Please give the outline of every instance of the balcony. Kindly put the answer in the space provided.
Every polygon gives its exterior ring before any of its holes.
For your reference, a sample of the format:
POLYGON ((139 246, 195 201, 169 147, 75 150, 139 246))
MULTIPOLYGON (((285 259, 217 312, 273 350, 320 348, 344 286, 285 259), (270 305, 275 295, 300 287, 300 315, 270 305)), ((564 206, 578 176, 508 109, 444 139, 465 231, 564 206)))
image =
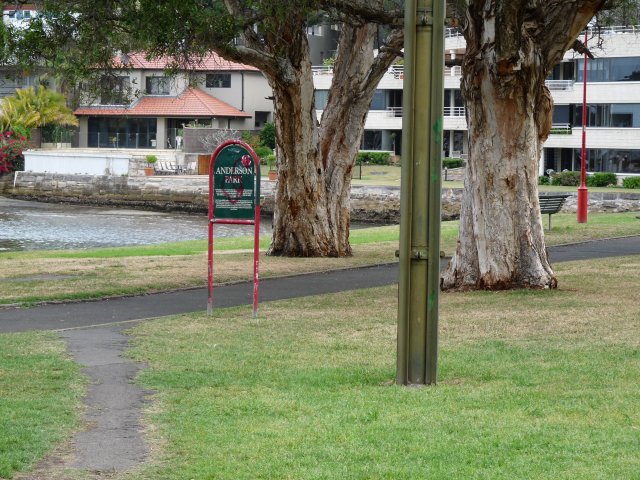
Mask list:
POLYGON ((559 135, 571 135, 572 133, 572 127, 571 125, 567 123, 562 123, 564 124, 552 124, 551 131, 550 129, 550 134, 559 135))
POLYGON ((574 91, 575 80, 545 80, 545 84, 550 91, 574 91))
POLYGON ((465 117, 466 115, 466 111, 465 107, 444 107, 443 112, 443 116, 446 117, 465 117))
MULTIPOLYGON (((401 80, 404 78, 404 65, 392 65, 385 74, 385 77, 390 79, 401 80)), ((314 77, 323 76, 333 76, 334 70, 332 65, 323 65, 321 66, 312 66, 312 73, 314 77)), ((445 76, 462 76, 462 66, 454 66, 452 67, 445 67, 444 72, 445 76)))

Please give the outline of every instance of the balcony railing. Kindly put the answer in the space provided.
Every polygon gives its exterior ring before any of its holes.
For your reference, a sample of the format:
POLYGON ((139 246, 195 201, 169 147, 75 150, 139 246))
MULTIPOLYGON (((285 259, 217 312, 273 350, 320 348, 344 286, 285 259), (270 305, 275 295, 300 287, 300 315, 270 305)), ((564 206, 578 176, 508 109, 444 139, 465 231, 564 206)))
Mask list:
POLYGON ((465 107, 444 107, 443 112, 444 117, 465 117, 466 113, 466 111, 465 107))
MULTIPOLYGON (((312 73, 314 76, 325 75, 333 75, 334 71, 333 66, 329 65, 323 65, 321 66, 312 66, 312 73)), ((392 65, 388 70, 386 74, 396 79, 400 80, 404 78, 404 65, 392 65)), ((462 76, 462 66, 454 66, 452 67, 445 67, 444 74, 446 76, 462 76)))
POLYGON ((571 125, 567 123, 562 123, 564 124, 552 124, 552 127, 549 134, 568 135, 572 134, 572 129, 571 125))
POLYGON ((402 117, 403 115, 403 107, 387 107, 386 111, 388 117, 402 117))
MULTIPOLYGON (((588 28, 589 35, 603 35, 624 34, 629 33, 636 34, 640 34, 640 25, 633 25, 629 26, 618 26, 596 27, 598 26, 588 28)), ((579 37, 584 36, 584 30, 579 37)))
POLYGON ((445 37, 448 38, 458 37, 463 36, 463 35, 462 31, 458 28, 446 28, 445 31, 445 37))
POLYGON ((331 65, 323 65, 321 66, 312 66, 312 74, 315 75, 333 75, 333 66, 331 65))
POLYGON ((545 80, 545 84, 549 90, 556 91, 573 91, 574 87, 575 81, 571 80, 545 80))
MULTIPOLYGON (((403 115, 403 107, 388 107, 384 110, 377 110, 373 109, 368 112, 368 116, 370 119, 377 118, 401 118, 403 115)), ((465 107, 443 107, 443 117, 465 117, 466 113, 465 107)), ((323 110, 318 110, 319 114, 323 110)))

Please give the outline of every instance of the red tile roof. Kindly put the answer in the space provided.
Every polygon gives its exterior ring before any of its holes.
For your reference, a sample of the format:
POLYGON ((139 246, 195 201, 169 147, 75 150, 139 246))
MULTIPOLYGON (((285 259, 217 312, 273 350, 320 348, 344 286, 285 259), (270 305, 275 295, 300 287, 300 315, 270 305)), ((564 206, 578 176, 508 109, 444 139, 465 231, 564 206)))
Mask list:
POLYGON ((3 6, 3 11, 20 10, 38 10, 35 5, 36 4, 17 4, 17 2, 12 4, 6 5, 3 6))
POLYGON ((251 118, 250 114, 239 110, 232 106, 196 88, 189 88, 177 97, 155 96, 144 96, 139 101, 128 107, 104 107, 100 106, 80 107, 74 111, 75 115, 84 116, 104 116, 155 117, 240 117, 251 118))
MULTIPOLYGON (((185 67, 186 70, 204 71, 259 71, 257 68, 247 65, 226 60, 214 53, 211 53, 201 59, 191 59, 185 67)), ((164 57, 149 59, 145 58, 145 53, 132 53, 127 55, 128 62, 126 66, 135 69, 152 70, 161 70, 166 68, 172 63, 172 59, 168 57, 164 57)), ((121 66, 123 61, 122 57, 115 59, 116 66, 121 66)))

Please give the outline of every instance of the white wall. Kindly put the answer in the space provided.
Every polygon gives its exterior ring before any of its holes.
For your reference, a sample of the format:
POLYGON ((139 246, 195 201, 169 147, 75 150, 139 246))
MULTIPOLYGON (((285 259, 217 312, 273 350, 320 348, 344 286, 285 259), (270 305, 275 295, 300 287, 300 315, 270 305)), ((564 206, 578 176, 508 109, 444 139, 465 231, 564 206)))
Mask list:
POLYGON ((119 153, 98 152, 94 153, 77 153, 72 150, 58 151, 50 151, 28 150, 24 152, 25 162, 25 171, 30 172, 45 173, 103 175, 124 175, 128 174, 131 155, 119 153))

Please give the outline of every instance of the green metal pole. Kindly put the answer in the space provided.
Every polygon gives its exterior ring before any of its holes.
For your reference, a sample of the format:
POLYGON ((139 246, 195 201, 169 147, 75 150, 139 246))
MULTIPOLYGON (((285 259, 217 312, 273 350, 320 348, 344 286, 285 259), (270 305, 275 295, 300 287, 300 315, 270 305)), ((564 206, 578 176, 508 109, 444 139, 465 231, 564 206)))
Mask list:
POLYGON ((442 129, 442 113, 444 58, 444 24, 445 0, 408 0, 405 9, 405 68, 402 161, 399 300, 398 315, 398 350, 396 383, 404 385, 436 384, 437 374, 437 355, 438 307, 440 275, 439 270, 439 253, 442 129))

